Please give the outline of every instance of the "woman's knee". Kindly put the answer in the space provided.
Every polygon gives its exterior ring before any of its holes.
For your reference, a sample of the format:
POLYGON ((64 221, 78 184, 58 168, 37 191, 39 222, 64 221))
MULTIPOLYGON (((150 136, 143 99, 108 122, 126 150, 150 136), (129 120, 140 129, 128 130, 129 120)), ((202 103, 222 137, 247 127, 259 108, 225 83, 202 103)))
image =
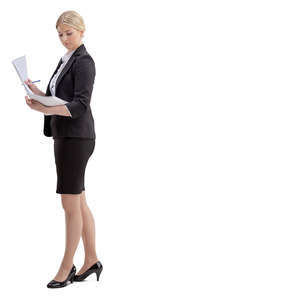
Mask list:
POLYGON ((65 212, 69 213, 76 212, 79 210, 80 210, 80 194, 62 194, 61 196, 62 206, 65 211, 65 212))
POLYGON ((80 204, 82 209, 86 208, 87 204, 86 202, 85 191, 82 191, 81 195, 80 193, 80 204))

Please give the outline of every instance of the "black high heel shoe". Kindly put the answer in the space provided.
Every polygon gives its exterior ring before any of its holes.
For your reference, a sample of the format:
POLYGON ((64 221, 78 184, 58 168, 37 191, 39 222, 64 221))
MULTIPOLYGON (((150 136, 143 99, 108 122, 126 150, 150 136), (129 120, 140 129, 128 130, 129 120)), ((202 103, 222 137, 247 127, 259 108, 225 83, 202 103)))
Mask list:
POLYGON ((75 275, 74 277, 74 281, 81 281, 83 280, 91 274, 95 272, 96 273, 97 281, 99 281, 99 277, 101 272, 103 268, 103 266, 100 261, 99 261, 94 264, 87 270, 83 273, 79 275, 75 275))
POLYGON ((68 281, 71 281, 72 284, 73 282, 76 271, 76 268, 74 264, 73 265, 69 274, 65 280, 61 282, 55 280, 51 280, 47 285, 48 288, 58 288, 66 286, 68 281))

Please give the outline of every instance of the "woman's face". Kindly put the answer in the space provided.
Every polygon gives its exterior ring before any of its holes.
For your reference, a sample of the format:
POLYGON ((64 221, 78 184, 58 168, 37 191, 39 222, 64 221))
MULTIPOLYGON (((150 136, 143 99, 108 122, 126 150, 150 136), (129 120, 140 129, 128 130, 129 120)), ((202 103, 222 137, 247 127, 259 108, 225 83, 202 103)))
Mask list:
POLYGON ((84 31, 79 31, 72 27, 65 24, 59 24, 57 28, 58 33, 61 43, 70 51, 74 50, 79 47, 82 43, 81 38, 82 40, 83 32, 84 31))

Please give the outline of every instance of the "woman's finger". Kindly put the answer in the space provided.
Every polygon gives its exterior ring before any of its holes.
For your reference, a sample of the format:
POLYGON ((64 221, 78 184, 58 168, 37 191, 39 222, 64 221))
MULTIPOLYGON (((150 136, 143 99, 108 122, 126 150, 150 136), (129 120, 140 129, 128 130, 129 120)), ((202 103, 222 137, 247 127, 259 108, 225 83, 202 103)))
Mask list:
POLYGON ((28 96, 25 96, 25 97, 27 104, 32 104, 32 102, 28 96))

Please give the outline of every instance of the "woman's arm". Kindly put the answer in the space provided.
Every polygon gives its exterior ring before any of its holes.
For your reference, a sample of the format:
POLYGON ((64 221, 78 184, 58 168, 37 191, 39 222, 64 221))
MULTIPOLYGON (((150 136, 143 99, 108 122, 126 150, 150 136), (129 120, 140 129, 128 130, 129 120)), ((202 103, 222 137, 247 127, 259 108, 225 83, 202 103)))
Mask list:
POLYGON ((93 89, 94 81, 96 73, 95 64, 91 56, 89 55, 84 55, 78 59, 75 64, 74 85, 74 94, 73 98, 70 102, 65 104, 69 110, 72 118, 74 119, 82 116, 88 108, 90 104, 93 89))
POLYGON ((71 117, 71 115, 66 105, 58 105, 56 106, 45 106, 43 113, 47 115, 59 115, 64 116, 71 117))
POLYGON ((38 111, 43 113, 46 115, 59 115, 63 116, 72 117, 66 105, 48 106, 46 106, 39 102, 33 99, 30 99, 29 96, 25 96, 26 102, 30 107, 31 108, 38 111))

